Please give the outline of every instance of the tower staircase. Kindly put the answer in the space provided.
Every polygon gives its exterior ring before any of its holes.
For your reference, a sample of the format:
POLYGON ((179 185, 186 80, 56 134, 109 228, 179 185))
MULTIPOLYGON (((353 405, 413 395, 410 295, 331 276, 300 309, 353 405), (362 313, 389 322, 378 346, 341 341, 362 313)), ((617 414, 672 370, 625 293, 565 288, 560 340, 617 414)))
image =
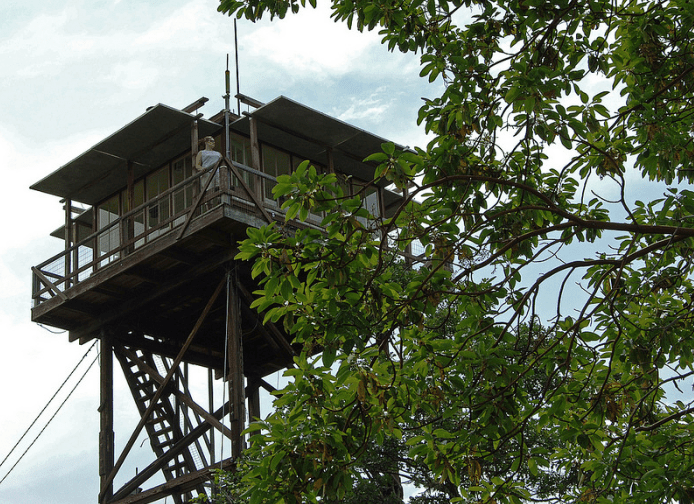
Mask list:
MULTIPOLYGON (((174 381, 167 385, 169 389, 160 398, 145 425, 152 449, 158 459, 165 458, 170 459, 160 468, 167 481, 195 472, 208 466, 205 453, 211 453, 211 445, 209 437, 205 434, 193 442, 182 447, 179 446, 184 437, 203 422, 195 411, 191 417, 190 412, 178 398, 180 394, 189 395, 186 377, 181 374, 179 370, 174 381), (192 425, 192 419, 196 421, 198 425, 192 425)), ((145 413, 160 384, 170 367, 167 359, 139 349, 134 352, 124 347, 120 347, 114 352, 120 363, 125 377, 141 416, 145 413)), ((193 496, 189 493, 185 495, 174 495, 174 503, 182 504, 193 496)), ((206 493, 202 484, 195 487, 198 493, 206 493)))

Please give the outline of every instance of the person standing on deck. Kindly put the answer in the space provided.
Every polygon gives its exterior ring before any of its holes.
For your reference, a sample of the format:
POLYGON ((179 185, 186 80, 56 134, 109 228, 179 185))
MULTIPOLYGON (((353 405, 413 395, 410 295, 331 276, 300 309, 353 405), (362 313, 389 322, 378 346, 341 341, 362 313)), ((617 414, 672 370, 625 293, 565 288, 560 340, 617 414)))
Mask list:
MULTIPOLYGON (((215 144, 215 139, 211 136, 204 137, 205 149, 196 154, 195 167, 196 171, 201 172, 213 166, 222 156, 222 154, 214 150, 215 144)), ((214 178, 211 184, 212 187, 219 187, 219 178, 218 171, 214 171, 216 173, 204 175, 200 180, 201 188, 205 186, 210 176, 213 176, 214 178)))

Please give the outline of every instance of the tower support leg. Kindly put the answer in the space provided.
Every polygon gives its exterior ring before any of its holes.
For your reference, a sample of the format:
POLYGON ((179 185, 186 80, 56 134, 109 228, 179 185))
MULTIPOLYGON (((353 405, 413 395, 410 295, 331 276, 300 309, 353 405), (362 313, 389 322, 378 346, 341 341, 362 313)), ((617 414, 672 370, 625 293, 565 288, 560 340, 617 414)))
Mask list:
POLYGON ((107 479, 114 466, 114 443, 113 420, 113 356, 111 338, 104 335, 101 339, 101 349, 100 356, 101 360, 100 375, 100 405, 99 409, 100 415, 99 458, 99 472, 102 491, 99 497, 100 504, 105 504, 113 498, 113 486, 112 481, 107 483, 107 479))
POLYGON ((238 290, 238 277, 234 267, 228 274, 227 288, 228 292, 227 323, 227 340, 228 362, 229 367, 227 377, 229 388, 231 406, 232 458, 237 461, 243 449, 243 440, 241 434, 245 427, 245 399, 244 390, 243 357, 240 302, 238 290))

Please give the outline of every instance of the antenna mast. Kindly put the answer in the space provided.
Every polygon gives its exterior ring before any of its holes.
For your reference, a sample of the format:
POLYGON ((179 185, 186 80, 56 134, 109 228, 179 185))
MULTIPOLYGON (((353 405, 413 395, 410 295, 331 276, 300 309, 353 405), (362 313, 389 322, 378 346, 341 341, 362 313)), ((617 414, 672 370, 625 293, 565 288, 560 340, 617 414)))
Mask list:
POLYGON ((230 160, 230 145, 229 122, 229 110, 230 88, 229 56, 227 53, 227 62, 225 74, 225 84, 226 92, 224 96, 225 102, 224 116, 225 128, 225 142, 226 158, 230 160))
POLYGON ((237 112, 239 116, 241 116, 240 105, 240 97, 239 99, 240 92, 239 69, 238 48, 237 31, 237 27, 236 18, 234 18, 234 27, 235 49, 235 53, 236 75, 236 88, 237 108, 237 112))

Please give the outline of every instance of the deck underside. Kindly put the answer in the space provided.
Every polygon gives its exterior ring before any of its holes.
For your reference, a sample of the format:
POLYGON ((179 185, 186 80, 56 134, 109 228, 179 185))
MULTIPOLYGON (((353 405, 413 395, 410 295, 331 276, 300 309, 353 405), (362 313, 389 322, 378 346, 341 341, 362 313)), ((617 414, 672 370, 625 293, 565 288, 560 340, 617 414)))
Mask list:
MULTIPOLYGON (((292 361, 293 350, 281 324, 262 324, 262 318, 250 306, 253 292, 258 286, 250 277, 250 265, 234 260, 237 251, 236 242, 245 236, 248 216, 241 218, 225 205, 220 205, 191 224, 181 239, 174 230, 127 256, 98 269, 87 279, 33 308, 32 321, 69 331, 71 341, 84 343, 105 333, 132 348, 140 348, 165 356, 175 356, 195 325, 212 293, 232 269, 236 270, 240 295, 245 374, 261 377, 288 366, 292 361)), ((201 325, 185 358, 187 362, 222 371, 224 359, 224 337, 226 333, 226 299, 221 295, 201 325)))

